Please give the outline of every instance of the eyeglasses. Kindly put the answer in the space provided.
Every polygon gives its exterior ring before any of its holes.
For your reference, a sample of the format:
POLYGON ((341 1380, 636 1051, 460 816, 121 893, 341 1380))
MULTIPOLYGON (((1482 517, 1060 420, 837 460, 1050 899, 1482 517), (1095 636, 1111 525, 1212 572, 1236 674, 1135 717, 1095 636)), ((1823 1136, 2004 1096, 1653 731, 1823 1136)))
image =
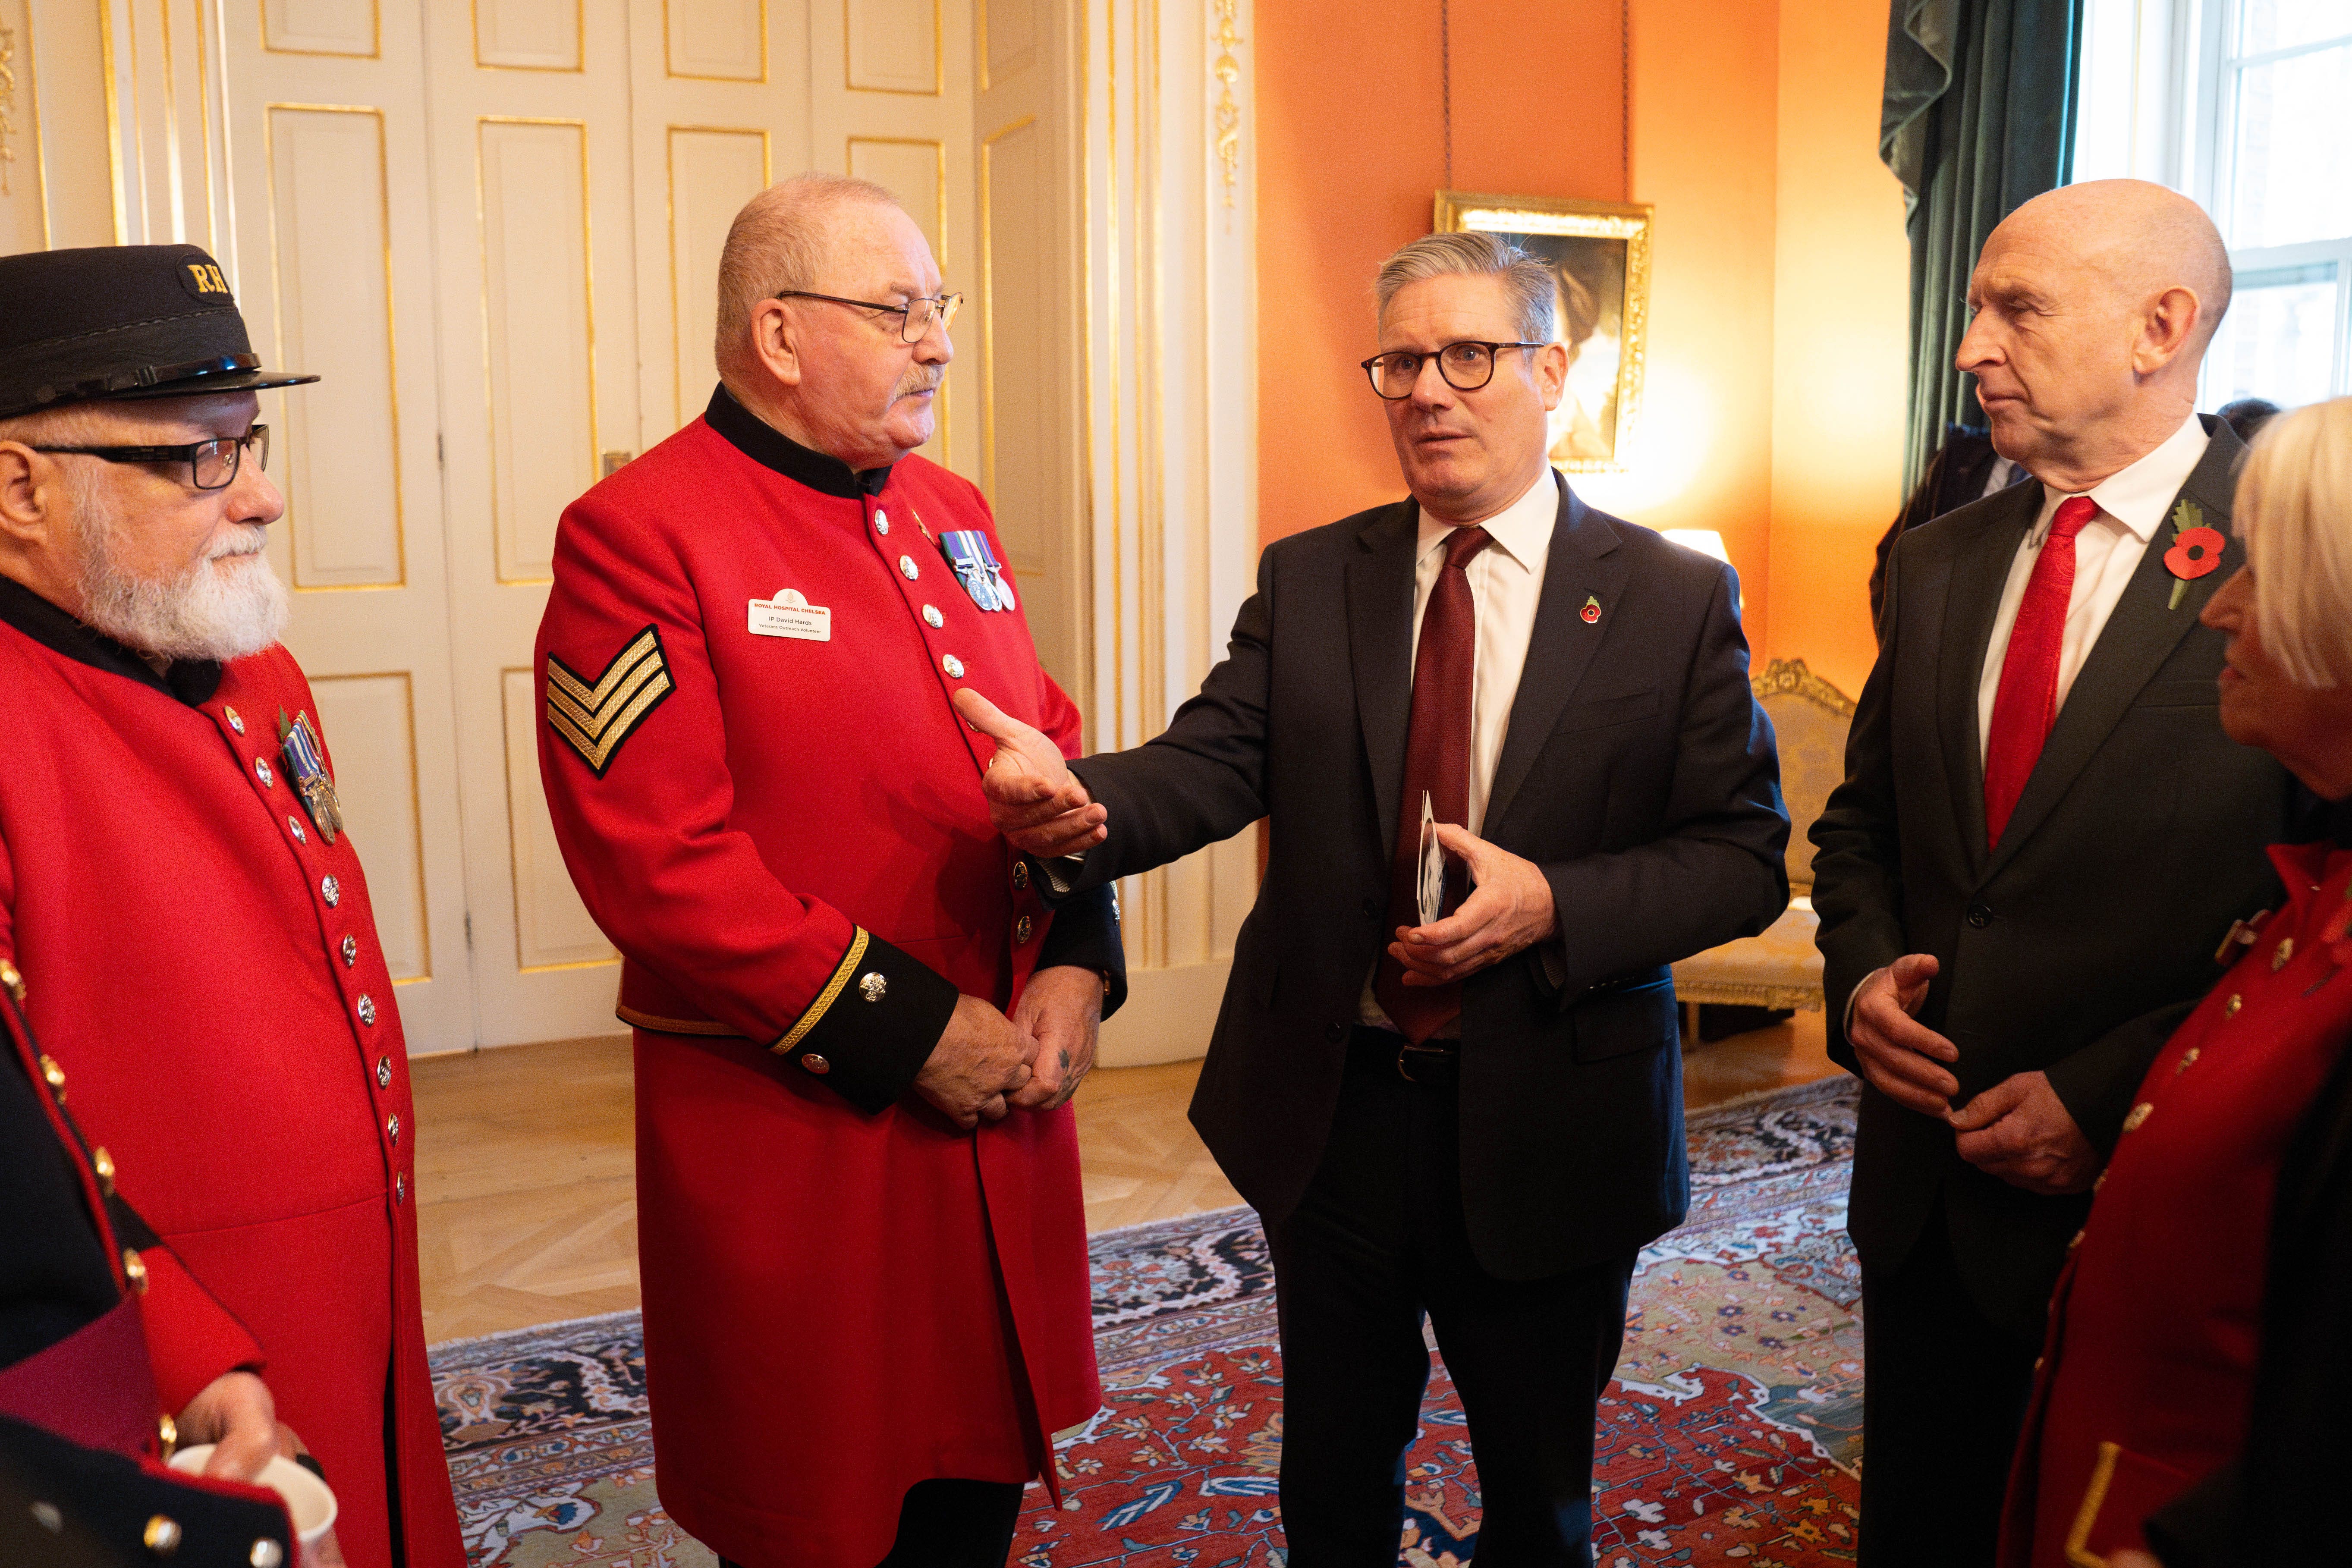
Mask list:
POLYGON ((1538 349, 1547 345, 1534 342, 1496 342, 1467 341, 1446 344, 1432 355, 1412 351, 1392 351, 1360 362, 1379 396, 1391 401, 1411 397, 1425 363, 1433 356, 1444 382, 1458 392, 1479 391, 1492 380, 1499 351, 1507 349, 1538 349))
POLYGON ((193 444, 168 446, 44 446, 32 448, 46 453, 91 456, 110 462, 130 464, 188 464, 192 487, 201 490, 223 489, 234 482, 239 471, 243 453, 249 446, 255 448, 257 467, 266 471, 269 447, 269 427, 257 423, 242 437, 215 438, 193 444))
POLYGON ((965 297, 960 293, 950 293, 936 297, 913 297, 904 307, 860 300, 803 290, 786 290, 775 295, 775 299, 802 298, 816 300, 902 317, 899 334, 903 342, 911 344, 922 342, 935 321, 942 333, 949 329, 965 297))

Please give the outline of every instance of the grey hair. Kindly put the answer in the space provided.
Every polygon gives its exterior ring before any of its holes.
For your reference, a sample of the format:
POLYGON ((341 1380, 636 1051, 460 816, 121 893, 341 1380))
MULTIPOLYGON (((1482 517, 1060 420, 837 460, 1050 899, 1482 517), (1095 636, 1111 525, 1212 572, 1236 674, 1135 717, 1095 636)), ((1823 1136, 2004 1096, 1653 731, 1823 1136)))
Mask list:
POLYGON ((714 355, 723 378, 743 363, 750 351, 747 338, 751 315, 761 301, 787 289, 815 288, 826 259, 825 220, 841 206, 856 204, 902 205, 889 190, 870 181, 823 172, 809 172, 775 184, 754 195, 734 217, 719 259, 714 355))
POLYGON ((1491 233, 1477 230, 1428 234, 1402 247, 1383 262, 1374 284, 1378 319, 1383 320, 1394 295, 1408 284, 1446 275, 1491 276, 1500 278, 1516 310, 1521 341, 1540 343, 1554 340, 1557 283, 1552 265, 1491 233))

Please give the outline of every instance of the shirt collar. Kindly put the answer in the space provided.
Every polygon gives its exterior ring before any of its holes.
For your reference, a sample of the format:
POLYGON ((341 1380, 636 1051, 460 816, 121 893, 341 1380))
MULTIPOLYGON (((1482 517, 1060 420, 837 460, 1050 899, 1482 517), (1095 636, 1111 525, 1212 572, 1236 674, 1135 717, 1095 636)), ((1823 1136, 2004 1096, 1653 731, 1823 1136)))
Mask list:
POLYGON ((889 467, 856 471, 838 459, 795 442, 750 411, 721 384, 716 388, 704 416, 708 424, 746 456, 791 479, 827 495, 850 500, 881 494, 893 469, 889 467))
MULTIPOLYGON (((2173 502, 2203 456, 2211 437, 2193 412, 2168 438, 2136 461, 2085 492, 2107 516, 2113 517, 2144 543, 2154 537, 2173 502)), ((2040 527, 2048 524, 2063 495, 2047 486, 2040 527)))
POLYGON ((79 663, 123 677, 157 690, 187 706, 200 705, 212 698, 222 680, 223 666, 209 660, 175 660, 160 675, 133 649, 87 626, 16 581, 0 575, 0 619, 36 642, 79 663))
MULTIPOLYGON (((1525 570, 1532 570, 1547 550, 1557 521, 1559 502, 1558 484, 1549 465, 1521 496, 1502 511, 1478 524, 1494 539, 1496 545, 1525 570)), ((1417 563, 1456 530, 1456 525, 1434 519, 1424 511, 1420 514, 1416 555, 1417 563)))

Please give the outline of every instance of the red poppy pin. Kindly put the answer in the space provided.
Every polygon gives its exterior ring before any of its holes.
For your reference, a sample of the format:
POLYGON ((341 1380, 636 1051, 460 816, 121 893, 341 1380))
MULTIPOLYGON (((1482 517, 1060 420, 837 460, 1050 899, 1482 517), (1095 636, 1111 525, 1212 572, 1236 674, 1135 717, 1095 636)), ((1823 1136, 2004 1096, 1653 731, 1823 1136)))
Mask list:
POLYGON ((1589 595, 1580 612, 1580 617, 1587 624, 1594 624, 1601 618, 1601 607, 1596 596, 1589 595))
POLYGON ((2184 498, 2179 501, 2173 512, 2174 542, 2162 561, 2176 580, 2168 607, 2177 609, 2187 591, 2189 583, 2216 571, 2227 543, 2221 532, 2205 524, 2201 508, 2195 502, 2184 498))

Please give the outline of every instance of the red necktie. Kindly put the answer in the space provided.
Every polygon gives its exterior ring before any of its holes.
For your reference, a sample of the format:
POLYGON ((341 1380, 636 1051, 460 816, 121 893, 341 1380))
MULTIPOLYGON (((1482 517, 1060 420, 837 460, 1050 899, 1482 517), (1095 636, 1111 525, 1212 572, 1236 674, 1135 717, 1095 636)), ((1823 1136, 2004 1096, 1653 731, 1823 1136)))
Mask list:
MULTIPOLYGON (((1392 861, 1392 881, 1385 932, 1421 925, 1418 903, 1422 794, 1429 793, 1437 822, 1466 826, 1475 639, 1475 609, 1465 567, 1492 540, 1481 527, 1458 528, 1445 542, 1445 557, 1424 608, 1416 652, 1402 791, 1392 861)), ((1402 965, 1384 952, 1373 984, 1376 998, 1392 1023, 1414 1043, 1422 1042, 1460 1013, 1460 985, 1406 987, 1402 965)), ((1455 875, 1448 875, 1447 910, 1457 901, 1455 875)))
POLYGON ((2054 721, 2063 639, 2076 570, 2075 537, 2099 509, 2088 497, 2065 499, 2057 509, 2049 536, 2034 563, 2009 639, 1988 735, 1984 787, 1989 846, 1997 846, 2038 759, 2054 721))

